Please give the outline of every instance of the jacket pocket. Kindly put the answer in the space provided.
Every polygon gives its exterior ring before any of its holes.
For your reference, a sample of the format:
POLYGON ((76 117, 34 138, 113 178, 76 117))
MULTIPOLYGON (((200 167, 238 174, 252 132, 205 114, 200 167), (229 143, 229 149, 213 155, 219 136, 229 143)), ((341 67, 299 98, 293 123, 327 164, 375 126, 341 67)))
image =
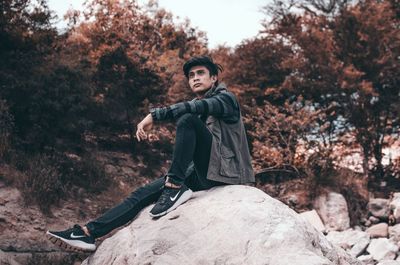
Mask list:
POLYGON ((240 177, 240 176, 238 168, 238 163, 237 158, 235 154, 230 148, 223 146, 221 146, 221 163, 220 174, 223 176, 232 178, 236 178, 240 177))

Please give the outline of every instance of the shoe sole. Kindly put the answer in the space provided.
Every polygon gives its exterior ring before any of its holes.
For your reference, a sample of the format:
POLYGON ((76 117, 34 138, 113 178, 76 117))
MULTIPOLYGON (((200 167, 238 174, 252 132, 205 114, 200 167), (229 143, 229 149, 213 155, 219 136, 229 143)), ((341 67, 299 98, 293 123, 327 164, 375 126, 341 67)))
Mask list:
POLYGON ((191 198, 192 194, 193 194, 192 190, 188 189, 189 190, 186 190, 172 206, 173 207, 171 207, 165 211, 157 214, 152 214, 151 212, 149 213, 152 218, 155 218, 163 216, 170 212, 174 210, 180 205, 184 203, 191 198))
POLYGON ((96 250, 96 246, 80 241, 78 241, 74 240, 75 241, 65 239, 56 235, 51 233, 52 232, 47 231, 46 233, 47 237, 50 241, 51 242, 57 246, 62 248, 68 251, 81 252, 92 252, 96 250))

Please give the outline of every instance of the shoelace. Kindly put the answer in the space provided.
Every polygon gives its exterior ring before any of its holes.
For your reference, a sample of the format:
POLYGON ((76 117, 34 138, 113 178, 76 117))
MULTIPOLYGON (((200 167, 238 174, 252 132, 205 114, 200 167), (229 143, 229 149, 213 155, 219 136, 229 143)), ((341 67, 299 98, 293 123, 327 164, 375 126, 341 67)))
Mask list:
POLYGON ((85 234, 80 225, 76 224, 73 226, 74 227, 70 229, 69 232, 76 232, 81 234, 85 234))
POLYGON ((165 188, 163 192, 160 197, 159 202, 159 203, 163 205, 167 203, 166 202, 170 199, 168 198, 173 196, 176 190, 180 191, 178 190, 180 189, 165 188))

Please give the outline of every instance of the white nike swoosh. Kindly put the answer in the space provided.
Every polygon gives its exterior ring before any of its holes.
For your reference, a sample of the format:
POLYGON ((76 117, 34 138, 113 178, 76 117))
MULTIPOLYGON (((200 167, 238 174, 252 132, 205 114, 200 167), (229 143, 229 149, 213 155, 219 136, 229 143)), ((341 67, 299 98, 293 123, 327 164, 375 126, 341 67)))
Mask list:
POLYGON ((178 196, 180 192, 180 190, 174 197, 170 197, 171 201, 175 201, 178 196))
POLYGON ((87 237, 84 235, 77 236, 73 234, 73 231, 70 236, 70 237, 75 239, 80 238, 87 237))

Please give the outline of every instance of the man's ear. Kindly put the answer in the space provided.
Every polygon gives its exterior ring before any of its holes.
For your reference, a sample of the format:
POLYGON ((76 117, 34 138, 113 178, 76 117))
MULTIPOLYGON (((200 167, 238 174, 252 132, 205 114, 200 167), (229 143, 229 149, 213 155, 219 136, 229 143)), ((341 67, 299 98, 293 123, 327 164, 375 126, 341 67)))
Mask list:
POLYGON ((219 78, 215 75, 211 76, 211 79, 214 84, 218 79, 219 78))

